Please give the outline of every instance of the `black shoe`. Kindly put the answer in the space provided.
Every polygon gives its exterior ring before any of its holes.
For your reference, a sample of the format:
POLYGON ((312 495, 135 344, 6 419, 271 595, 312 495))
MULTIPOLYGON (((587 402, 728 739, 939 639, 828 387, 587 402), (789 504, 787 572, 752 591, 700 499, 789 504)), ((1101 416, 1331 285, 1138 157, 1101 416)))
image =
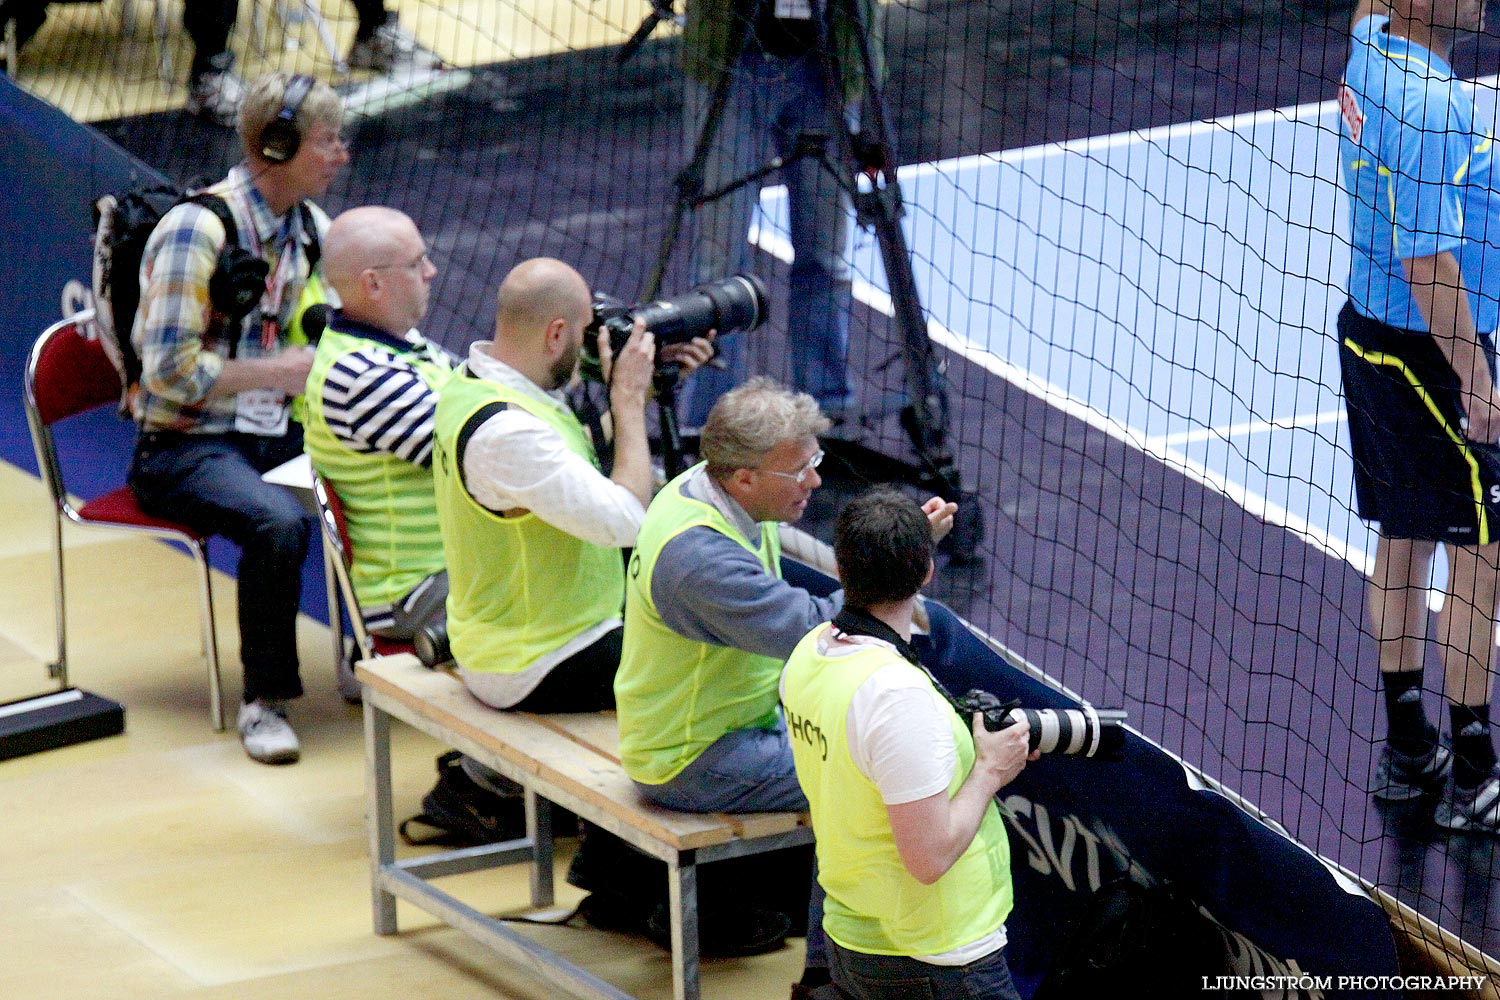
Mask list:
POLYGON ((476 782, 463 769, 461 756, 458 751, 450 751, 437 758, 438 782, 422 799, 422 813, 401 823, 400 834, 411 845, 434 844, 457 847, 476 846, 521 838, 526 835, 524 798, 518 796, 500 795, 476 782), (433 828, 436 834, 414 837, 407 829, 414 823, 433 828))
POLYGON ((651 907, 651 903, 642 903, 623 893, 604 889, 590 892, 580 903, 578 912, 590 925, 600 930, 644 936, 648 929, 651 907))
MULTIPOLYGON (((731 909, 717 908, 699 912, 699 952, 705 957, 739 957, 765 953, 782 947, 792 923, 780 912, 752 906, 731 909)), ((670 904, 661 900, 662 891, 622 891, 615 886, 596 886, 580 904, 579 913, 592 926, 598 929, 647 937, 664 949, 671 950, 670 904)), ((570 872, 568 881, 575 886, 584 887, 574 873, 570 872)))
POLYGON ((1376 799, 1389 802, 1408 801, 1436 793, 1443 785, 1452 769, 1452 752, 1441 744, 1434 744, 1431 750, 1424 755, 1412 756, 1394 750, 1388 745, 1382 746, 1371 794, 1376 799))
POLYGON ((1473 789, 1466 789, 1450 784, 1448 792, 1436 807, 1434 820, 1438 826, 1454 832, 1469 832, 1500 835, 1500 765, 1496 765, 1482 783, 1473 789))
MULTIPOLYGON (((699 913, 699 952, 705 957, 741 957, 761 954, 780 949, 784 944, 791 927, 791 921, 781 912, 752 906, 729 909, 719 908, 699 913)), ((647 926, 647 936, 664 949, 671 950, 670 909, 668 903, 660 903, 651 914, 647 926)))

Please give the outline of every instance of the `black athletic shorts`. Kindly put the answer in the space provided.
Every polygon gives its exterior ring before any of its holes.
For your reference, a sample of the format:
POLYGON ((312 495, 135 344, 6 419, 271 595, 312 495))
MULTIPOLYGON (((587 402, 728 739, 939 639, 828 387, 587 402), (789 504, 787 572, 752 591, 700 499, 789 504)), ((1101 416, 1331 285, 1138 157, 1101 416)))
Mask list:
MULTIPOLYGON (((1458 379, 1431 335, 1392 327, 1363 316, 1346 302, 1337 319, 1341 365, 1355 477, 1357 513, 1364 520, 1378 523, 1381 535, 1392 538, 1432 540, 1470 546, 1500 541, 1500 447, 1472 443, 1463 436, 1458 379)), ((1495 369, 1495 346, 1490 335, 1481 335, 1491 370, 1495 369)))

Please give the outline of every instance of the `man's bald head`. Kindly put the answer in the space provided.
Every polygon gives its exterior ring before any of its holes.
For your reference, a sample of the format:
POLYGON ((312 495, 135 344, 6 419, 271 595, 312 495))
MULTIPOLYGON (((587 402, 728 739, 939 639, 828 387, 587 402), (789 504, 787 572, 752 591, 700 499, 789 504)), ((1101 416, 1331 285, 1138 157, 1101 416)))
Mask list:
POLYGON ((414 222, 401 211, 381 206, 364 206, 348 210, 334 219, 323 242, 322 270, 325 280, 336 290, 346 316, 402 335, 419 323, 427 308, 430 280, 437 273, 427 256, 426 246, 414 222))
POLYGON ((573 267, 553 258, 533 258, 518 265, 504 278, 498 291, 494 346, 495 356, 525 374, 542 387, 550 390, 566 384, 575 374, 586 327, 592 317, 592 301, 588 285, 573 267))
POLYGON ((415 225, 409 217, 400 211, 382 206, 364 206, 348 210, 334 219, 323 243, 323 268, 325 279, 343 296, 363 270, 387 265, 395 262, 402 247, 402 236, 417 232, 415 225))
POLYGON ((528 339, 538 336, 554 320, 561 318, 571 323, 587 322, 592 310, 589 286, 574 268, 553 258, 534 258, 517 265, 503 280, 497 295, 497 340, 528 339))

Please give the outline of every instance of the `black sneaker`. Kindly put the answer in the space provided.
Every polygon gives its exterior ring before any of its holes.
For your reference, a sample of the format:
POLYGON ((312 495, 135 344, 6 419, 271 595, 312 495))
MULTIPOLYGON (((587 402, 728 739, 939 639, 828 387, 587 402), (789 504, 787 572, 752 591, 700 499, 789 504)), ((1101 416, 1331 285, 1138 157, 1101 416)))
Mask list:
POLYGON ((1378 800, 1390 802, 1408 801, 1437 792, 1444 784, 1452 768, 1452 752, 1441 744, 1435 744, 1427 754, 1412 756, 1394 750, 1388 745, 1382 746, 1371 795, 1378 800))
POLYGON ((1451 831, 1500 835, 1500 765, 1496 765, 1480 785, 1471 789, 1464 789, 1451 784, 1448 792, 1438 804, 1434 818, 1437 825, 1451 831))

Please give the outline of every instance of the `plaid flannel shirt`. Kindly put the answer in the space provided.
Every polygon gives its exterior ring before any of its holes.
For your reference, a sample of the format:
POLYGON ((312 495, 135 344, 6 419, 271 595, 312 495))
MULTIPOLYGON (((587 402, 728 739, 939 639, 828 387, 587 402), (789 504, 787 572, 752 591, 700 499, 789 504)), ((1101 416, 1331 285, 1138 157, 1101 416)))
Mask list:
MULTIPOLYGON (((212 212, 193 203, 176 206, 166 214, 149 239, 142 258, 141 276, 142 296, 132 335, 142 366, 141 386, 133 401, 135 419, 142 432, 171 431, 208 434, 225 434, 235 429, 236 396, 207 399, 230 353, 230 335, 238 338, 236 357, 243 360, 273 355, 285 347, 285 333, 309 276, 306 248, 311 236, 303 231, 301 212, 295 207, 281 217, 274 216, 243 163, 233 168, 225 179, 206 190, 225 198, 238 228, 240 244, 262 256, 275 276, 280 253, 289 245, 299 255, 281 293, 279 316, 281 334, 268 348, 263 342, 263 316, 258 307, 234 330, 227 330, 209 306, 208 284, 225 241, 224 227, 212 212)), ((329 218, 315 206, 310 206, 319 237, 326 233, 329 218)))

